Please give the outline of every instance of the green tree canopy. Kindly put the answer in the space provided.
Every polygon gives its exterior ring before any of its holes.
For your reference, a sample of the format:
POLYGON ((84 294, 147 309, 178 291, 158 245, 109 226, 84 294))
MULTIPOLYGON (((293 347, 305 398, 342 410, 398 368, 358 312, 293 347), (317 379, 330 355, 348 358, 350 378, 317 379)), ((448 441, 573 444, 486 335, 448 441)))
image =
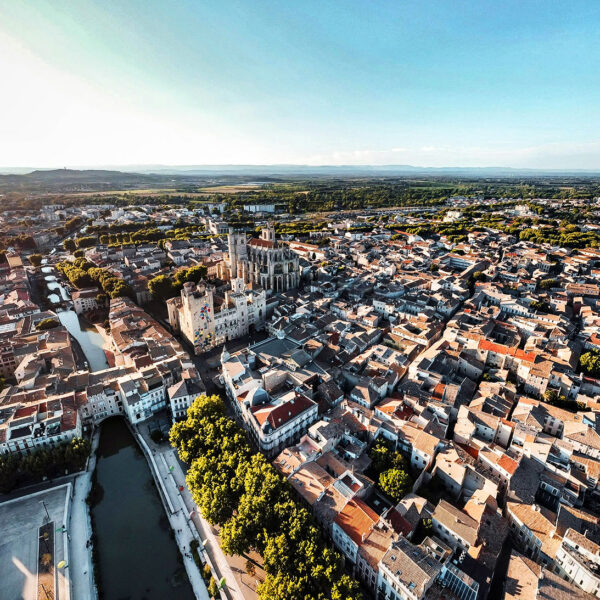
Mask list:
POLYGON ((66 251, 72 252, 76 250, 76 245, 74 240, 70 238, 68 238, 63 241, 63 245, 66 251))
POLYGON ((399 502, 406 494, 410 492, 412 485, 411 477, 404 471, 396 468, 392 468, 382 473, 379 478, 379 486, 395 503, 399 502))
POLYGON ((47 330, 52 329, 59 326, 60 324, 58 320, 53 318, 47 318, 43 319, 36 324, 36 329, 39 331, 43 331, 47 330))

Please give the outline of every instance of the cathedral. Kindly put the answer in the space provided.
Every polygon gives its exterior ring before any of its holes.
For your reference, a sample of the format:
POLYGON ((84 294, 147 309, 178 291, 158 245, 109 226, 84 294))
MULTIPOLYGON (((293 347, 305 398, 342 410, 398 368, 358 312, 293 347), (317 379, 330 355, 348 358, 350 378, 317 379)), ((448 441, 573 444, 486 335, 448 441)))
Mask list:
POLYGON ((230 229, 228 235, 229 266, 231 279, 240 278, 245 282, 276 292, 281 292, 298 287, 300 277, 299 256, 287 247, 278 244, 272 224, 268 224, 262 231, 260 238, 253 238, 247 241, 245 233, 230 229))

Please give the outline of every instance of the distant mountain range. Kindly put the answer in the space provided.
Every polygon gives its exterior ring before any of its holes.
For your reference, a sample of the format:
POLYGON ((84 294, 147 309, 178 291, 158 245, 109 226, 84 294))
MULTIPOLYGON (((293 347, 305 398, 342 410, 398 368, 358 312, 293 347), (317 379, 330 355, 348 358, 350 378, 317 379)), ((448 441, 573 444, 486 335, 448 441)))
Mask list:
POLYGON ((118 172, 122 178, 128 174, 165 176, 170 175, 183 177, 188 176, 228 176, 232 175, 245 176, 253 175, 270 176, 329 175, 358 176, 409 176, 414 175, 482 177, 555 176, 571 175, 576 176, 600 176, 600 170, 572 169, 536 169, 501 167, 424 167, 408 165, 321 165, 317 166, 288 164, 258 165, 181 165, 173 166, 153 164, 151 165, 110 165, 99 167, 76 167, 65 169, 29 169, 24 167, 8 168, 0 168, 0 175, 26 175, 33 180, 78 178, 88 180, 106 178, 113 179, 118 172))
POLYGON ((25 194, 102 192, 165 188, 187 190, 191 187, 208 187, 226 184, 240 184, 254 182, 281 182, 312 178, 391 178, 395 177, 414 178, 455 178, 467 180, 499 180, 522 179, 531 181, 544 178, 563 181, 598 178, 600 172, 588 171, 544 171, 529 169, 491 168, 426 168, 403 165, 362 166, 256 165, 215 165, 185 166, 138 165, 109 169, 39 169, 28 172, 16 172, 0 174, 0 193, 17 192, 25 194))

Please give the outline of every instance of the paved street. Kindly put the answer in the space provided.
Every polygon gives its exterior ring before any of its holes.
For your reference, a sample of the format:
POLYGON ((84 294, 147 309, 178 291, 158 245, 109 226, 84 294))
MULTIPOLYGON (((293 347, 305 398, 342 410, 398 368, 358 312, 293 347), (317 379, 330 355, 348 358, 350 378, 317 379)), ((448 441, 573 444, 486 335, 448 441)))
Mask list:
POLYGON ((87 470, 76 478, 74 483, 72 505, 69 525, 71 574, 73 598, 77 600, 94 600, 98 597, 93 578, 93 571, 91 559, 91 546, 86 543, 91 538, 92 532, 88 506, 86 500, 90 489, 92 474, 95 468, 96 458, 95 452, 99 441, 99 432, 97 429, 92 440, 92 449, 91 458, 87 470))
MULTIPOLYGON (((0 503, 0 598, 8 600, 36 600, 38 547, 38 530, 47 520, 46 509, 54 528, 54 538, 55 565, 68 558, 65 554, 64 532, 58 531, 64 524, 66 502, 70 489, 69 483, 49 490, 38 492, 12 500, 0 503)), ((68 600, 70 596, 64 570, 56 569, 58 580, 56 600, 68 600)))

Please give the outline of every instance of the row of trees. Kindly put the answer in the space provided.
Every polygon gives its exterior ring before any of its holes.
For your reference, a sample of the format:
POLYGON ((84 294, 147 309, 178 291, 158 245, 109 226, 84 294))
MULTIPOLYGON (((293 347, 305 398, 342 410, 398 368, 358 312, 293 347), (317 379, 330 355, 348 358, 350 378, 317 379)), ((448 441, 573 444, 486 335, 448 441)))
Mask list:
POLYGON ((90 452, 90 444, 88 440, 81 438, 75 438, 69 442, 38 450, 26 455, 14 453, 0 455, 0 493, 6 493, 14 489, 17 485, 40 480, 45 477, 53 477, 63 475, 67 472, 77 472, 83 468, 90 452))
POLYGON ((358 600, 362 598, 358 584, 344 573, 341 556, 325 544, 311 514, 294 500, 291 486, 260 453, 253 452, 242 429, 231 419, 226 417, 223 401, 217 396, 200 396, 191 406, 186 420, 175 424, 170 435, 172 445, 178 449, 180 458, 190 465, 187 482, 196 504, 209 522, 221 527, 221 541, 223 550, 230 555, 245 555, 253 550, 262 555, 266 577, 257 590, 260 600, 358 600))
POLYGON ((172 277, 167 275, 159 275, 148 281, 148 289, 154 298, 165 301, 176 296, 180 293, 184 283, 191 281, 197 284, 201 279, 205 279, 207 274, 207 267, 200 265, 178 270, 172 277))
POLYGON ((98 285, 108 297, 115 298, 124 296, 133 297, 133 290, 125 281, 107 270, 96 266, 91 262, 80 256, 74 262, 64 261, 57 263, 56 267, 69 281, 73 286, 79 289, 98 285))

